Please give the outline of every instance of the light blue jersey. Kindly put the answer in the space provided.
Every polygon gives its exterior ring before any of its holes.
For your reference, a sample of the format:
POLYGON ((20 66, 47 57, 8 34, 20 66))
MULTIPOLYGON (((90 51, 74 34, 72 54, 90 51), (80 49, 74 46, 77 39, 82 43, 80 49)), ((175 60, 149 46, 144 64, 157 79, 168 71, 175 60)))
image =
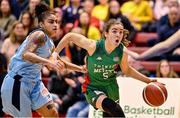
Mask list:
MULTIPOLYGON (((32 115, 31 110, 36 110, 46 104, 50 101, 52 100, 52 98, 50 94, 46 88, 45 87, 41 80, 41 70, 43 66, 44 65, 30 63, 22 58, 23 51, 24 51, 27 45, 29 40, 27 35, 27 37, 20 47, 18 49, 16 53, 12 58, 10 62, 9 69, 9 71, 4 80, 1 90, 1 94, 3 106, 3 111, 13 116, 14 117, 31 117, 32 115)), ((49 58, 54 47, 53 41, 46 35, 45 41, 45 45, 42 45, 44 46, 38 48, 35 53, 36 54, 41 57, 45 58, 49 58)), ((34 32, 37 31, 36 29, 34 32)))
MULTIPOLYGON (((29 40, 28 41, 28 36, 26 39, 18 49, 16 53, 12 58, 10 62, 9 71, 13 71, 13 72, 18 74, 24 76, 29 79, 34 79, 32 80, 37 79, 35 80, 40 79, 41 75, 41 73, 42 65, 38 64, 33 64, 23 59, 22 58, 22 54, 25 49, 26 46, 29 40), (40 78, 37 78, 38 77, 40 78)), ((45 45, 37 49, 35 53, 39 56, 45 58, 46 58, 50 57, 52 50, 54 47, 53 41, 46 35, 46 40, 45 38, 46 42, 45 45)))

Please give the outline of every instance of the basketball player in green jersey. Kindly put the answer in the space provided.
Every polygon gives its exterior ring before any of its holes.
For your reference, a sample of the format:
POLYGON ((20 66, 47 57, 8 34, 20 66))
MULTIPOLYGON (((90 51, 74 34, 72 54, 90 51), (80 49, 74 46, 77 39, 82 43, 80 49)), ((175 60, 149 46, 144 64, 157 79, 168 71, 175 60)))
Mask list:
POLYGON ((104 38, 98 41, 88 39, 82 35, 74 33, 69 33, 65 35, 59 43, 55 50, 54 54, 53 52, 53 57, 56 58, 60 51, 70 42, 72 42, 81 47, 87 50, 88 54, 87 58, 88 76, 85 76, 86 80, 82 88, 87 100, 94 108, 103 110, 107 117, 108 116, 121 117, 125 117, 124 113, 120 106, 116 101, 120 100, 119 99, 118 85, 116 79, 117 72, 116 71, 116 67, 120 64, 120 68, 123 73, 136 79, 146 83, 149 83, 157 80, 152 80, 136 71, 136 70, 129 66, 127 60, 128 56, 126 52, 126 47, 125 47, 128 43, 126 39, 127 35, 127 30, 125 30, 122 23, 118 20, 112 19, 105 24, 104 33, 104 38))

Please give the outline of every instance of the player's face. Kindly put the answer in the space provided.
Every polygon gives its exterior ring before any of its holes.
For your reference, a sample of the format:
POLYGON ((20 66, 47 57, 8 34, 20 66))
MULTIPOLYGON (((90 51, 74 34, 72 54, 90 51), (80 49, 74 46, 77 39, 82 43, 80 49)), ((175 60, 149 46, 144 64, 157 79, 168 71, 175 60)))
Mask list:
POLYGON ((114 24, 116 25, 112 25, 109 30, 107 34, 106 32, 106 40, 110 43, 116 47, 121 43, 123 36, 124 29, 122 25, 120 24, 114 24))
POLYGON ((46 19, 45 19, 43 23, 42 24, 42 28, 46 31, 48 35, 52 36, 52 35, 56 34, 57 30, 58 22, 57 16, 56 16, 52 14, 46 19))

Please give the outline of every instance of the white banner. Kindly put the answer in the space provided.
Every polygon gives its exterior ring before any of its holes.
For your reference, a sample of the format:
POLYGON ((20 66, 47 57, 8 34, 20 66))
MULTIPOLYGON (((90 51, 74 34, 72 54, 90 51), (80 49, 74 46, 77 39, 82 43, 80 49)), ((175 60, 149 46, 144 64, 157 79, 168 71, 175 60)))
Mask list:
POLYGON ((143 99, 142 94, 143 89, 147 84, 144 83, 140 81, 130 78, 118 77, 117 80, 119 85, 120 97, 120 104, 125 113, 127 118, 180 118, 180 79, 162 78, 157 80, 160 82, 164 83, 166 87, 168 92, 168 96, 166 102, 162 105, 159 107, 152 107, 146 104, 143 99))
MULTIPOLYGON (((120 104, 126 116, 126 118, 180 118, 180 79, 162 78, 156 79, 160 82, 164 83, 166 87, 168 92, 168 96, 166 102, 162 105, 159 107, 152 107, 146 104, 143 99, 142 94, 143 88, 148 84, 146 84, 142 82, 131 78, 123 77, 118 77, 117 80, 119 85, 120 99, 120 104)), ((90 107, 89 117, 98 118, 102 117, 102 115, 101 111, 97 110, 99 111, 94 110, 93 107, 90 107)))

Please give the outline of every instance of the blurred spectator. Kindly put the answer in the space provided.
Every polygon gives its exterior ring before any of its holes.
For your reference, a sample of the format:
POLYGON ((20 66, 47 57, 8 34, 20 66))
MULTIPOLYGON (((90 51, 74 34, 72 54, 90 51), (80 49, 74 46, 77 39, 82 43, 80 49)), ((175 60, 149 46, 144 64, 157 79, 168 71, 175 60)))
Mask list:
POLYGON ((44 0, 49 6, 50 4, 50 8, 54 8, 58 7, 62 8, 66 6, 69 6, 70 2, 70 0, 44 0))
POLYGON ((169 0, 155 0, 153 11, 154 11, 154 18, 157 20, 161 19, 160 18, 168 13, 169 9, 167 5, 167 1, 169 0))
MULTIPOLYGON (((88 117, 89 109, 89 105, 85 98, 85 97, 82 92, 77 94, 80 94, 81 97, 79 98, 82 98, 71 106, 69 108, 66 115, 67 118, 75 117, 82 118, 80 117, 85 118, 86 117, 87 118, 88 117)), ((83 84, 85 81, 83 77, 78 77, 78 80, 80 84, 79 85, 80 87, 82 83, 83 84)), ((77 87, 77 88, 81 89, 78 87, 77 87)))
POLYGON ((11 8, 9 0, 1 0, 0 3, 0 28, 2 31, 2 35, 4 35, 4 37, 8 37, 10 33, 11 27, 12 29, 12 24, 13 24, 15 20, 16 22, 16 18, 15 16, 11 14, 11 8))
MULTIPOLYGON (((5 56, 1 53, 0 54, 0 88, 1 90, 2 83, 6 74, 7 74, 7 61, 5 56)), ((0 96, 0 117, 3 117, 4 116, 4 112, 2 110, 3 106, 2 108, 2 101, 0 96)), ((0 91, 0 95, 1 97, 1 93, 0 91)))
POLYGON ((179 29, 180 29, 180 18, 179 7, 172 7, 169 9, 169 13, 166 15, 162 17, 161 18, 158 23, 157 33, 158 33, 160 43, 162 41, 163 41, 169 37, 173 34, 179 29))
POLYGON ((156 77, 169 78, 178 78, 178 74, 177 76, 176 71, 175 73, 167 60, 164 59, 160 61, 158 66, 157 67, 156 73, 156 77))
POLYGON ((136 32, 134 28, 131 24, 127 17, 126 17, 123 15, 122 14, 120 11, 120 5, 117 0, 111 0, 109 3, 109 14, 107 20, 113 19, 117 19, 121 20, 122 24, 123 22, 124 28, 128 30, 130 34, 129 34, 127 39, 132 41, 134 38, 136 34, 136 32))
POLYGON ((26 37, 29 33, 30 32, 31 32, 34 27, 34 20, 30 12, 28 11, 23 11, 21 14, 19 21, 20 19, 20 23, 21 21, 24 26, 25 30, 25 33, 26 37))
POLYGON ((73 27, 73 25, 76 19, 77 20, 79 18, 79 14, 84 10, 82 10, 81 1, 79 0, 71 0, 70 3, 70 5, 66 7, 63 8, 63 22, 62 20, 64 27, 65 33, 69 32, 73 27))
POLYGON ((0 27, 0 51, 2 47, 2 43, 3 44, 5 38, 4 35, 3 31, 0 27))
POLYGON ((38 25, 38 21, 35 15, 35 8, 39 3, 40 5, 41 0, 29 0, 29 2, 28 6, 26 10, 29 11, 34 19, 34 23, 35 27, 38 25))
MULTIPOLYGON (((58 98, 57 96, 55 97, 54 95, 54 102, 56 103, 56 107, 58 108, 59 113, 66 113, 68 108, 74 104, 74 103, 80 99, 80 95, 79 93, 81 92, 79 88, 79 83, 77 83, 76 78, 76 73, 65 69, 58 74, 54 72, 51 73, 51 77, 52 79, 49 84, 49 88, 50 92, 58 95, 58 98)), ((62 60, 64 60, 68 61, 69 59, 66 57, 61 57, 62 60)))
MULTIPOLYGON (((70 58, 72 63, 79 65, 84 65, 84 59, 87 53, 87 51, 85 49, 81 48, 76 45, 72 43, 69 43, 71 44, 67 47, 66 48, 66 55, 70 58)), ((82 29, 78 27, 77 28, 73 28, 72 31, 72 32, 76 33, 83 34, 82 31, 82 29)))
POLYGON ((145 32, 157 32, 157 28, 160 28, 157 26, 159 19, 160 21, 160 18, 168 14, 169 12, 169 8, 174 7, 172 6, 178 7, 179 5, 178 6, 178 1, 176 0, 156 0, 152 1, 154 2, 152 9, 153 8, 154 19, 153 22, 149 22, 143 25, 142 27, 142 31, 145 32))
MULTIPOLYGON (((76 100, 71 97, 75 95, 72 93, 72 89, 70 85, 66 83, 66 78, 74 79, 75 77, 75 73, 70 71, 66 69, 62 70, 64 71, 60 71, 60 73, 55 73, 57 72, 52 71, 50 74, 51 79, 48 86, 49 86, 48 88, 50 92, 56 94, 55 96, 54 94, 54 102, 56 103, 56 107, 57 107, 59 112, 62 113, 66 113, 67 110, 69 106, 71 106, 76 100)), ((67 61, 70 61, 67 57, 63 56, 63 57, 60 58, 67 61)))
POLYGON ((97 40, 99 40, 101 38, 101 34, 99 30, 99 29, 92 25, 91 25, 90 21, 90 17, 88 13, 86 12, 82 12, 80 15, 79 19, 77 20, 76 21, 74 25, 74 27, 78 27, 82 29, 82 34, 90 39, 97 40))
POLYGON ((29 5, 27 9, 32 15, 34 18, 35 16, 35 7, 42 1, 40 0, 29 0, 29 4, 27 5, 29 5))
POLYGON ((130 21, 135 28, 139 31, 141 31, 142 25, 146 23, 154 21, 153 20, 153 12, 151 7, 149 3, 147 2, 149 1, 139 0, 133 0, 126 2, 122 5, 121 10, 123 15, 125 15, 130 21))
POLYGON ((121 5, 128 1, 131 1, 129 0, 118 0, 119 4, 121 5))
POLYGON ((98 28, 102 27, 100 25, 100 20, 97 18, 91 15, 92 11, 94 7, 94 0, 85 0, 83 4, 83 10, 89 14, 90 18, 90 24, 98 28))
MULTIPOLYGON (((49 89, 51 93, 55 93, 56 94, 60 97, 64 96, 66 94, 69 87, 69 85, 65 82, 65 78, 68 77, 70 78, 73 77, 73 73, 72 73, 69 71, 65 69, 66 70, 60 71, 61 72, 57 74, 56 72, 52 71, 51 71, 50 75, 51 79, 49 83, 48 88, 49 89)), ((69 57, 63 56, 61 57, 63 60, 70 61, 68 58, 69 57)))
POLYGON ((97 6, 96 4, 91 13, 91 16, 95 17, 101 21, 105 21, 107 19, 108 15, 108 9, 109 5, 108 4, 108 0, 98 0, 99 4, 97 6))
POLYGON ((83 10, 89 14, 91 14, 92 11, 94 7, 94 0, 85 0, 83 4, 83 10))
POLYGON ((30 0, 10 0, 12 10, 12 14, 14 14, 18 20, 19 18, 19 17, 22 11, 24 11, 27 7, 29 2, 28 1, 30 0))
POLYGON ((13 56, 20 45, 24 40, 25 38, 25 33, 24 26, 21 22, 17 21, 12 25, 12 30, 10 36, 6 39, 5 40, 2 46, 1 53, 3 53, 6 57, 8 61, 9 64, 9 62, 11 57, 13 56))
MULTIPOLYGON (((180 18, 179 7, 176 7, 174 6, 169 8, 169 13, 166 15, 162 17, 161 18, 158 22, 157 32, 158 34, 158 40, 154 40, 154 39, 148 41, 148 45, 151 46, 155 45, 155 44, 163 41, 170 37, 172 35, 180 29, 180 18)), ((165 54, 164 55, 165 58, 168 58, 168 60, 179 60, 177 56, 175 55, 173 56, 173 51, 175 50, 172 50, 170 51, 165 54)), ((177 51, 175 52, 174 53, 175 54, 178 54, 179 51, 175 49, 179 47, 180 46, 177 46, 173 48, 177 51)))
POLYGON ((179 7, 179 5, 180 1, 178 0, 167 0, 167 3, 166 3, 169 8, 170 8, 174 6, 175 7, 179 7))

